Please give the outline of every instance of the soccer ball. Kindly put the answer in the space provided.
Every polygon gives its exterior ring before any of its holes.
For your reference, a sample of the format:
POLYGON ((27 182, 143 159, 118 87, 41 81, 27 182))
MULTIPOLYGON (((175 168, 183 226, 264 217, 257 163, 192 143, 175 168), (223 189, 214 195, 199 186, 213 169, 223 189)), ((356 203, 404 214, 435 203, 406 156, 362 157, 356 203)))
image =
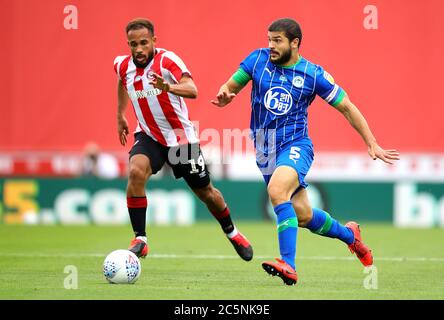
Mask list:
POLYGON ((141 266, 140 262, 138 258, 135 254, 128 250, 119 249, 112 252, 105 258, 103 265, 103 273, 108 282, 116 284, 131 284, 136 282, 140 275, 141 271, 141 266))

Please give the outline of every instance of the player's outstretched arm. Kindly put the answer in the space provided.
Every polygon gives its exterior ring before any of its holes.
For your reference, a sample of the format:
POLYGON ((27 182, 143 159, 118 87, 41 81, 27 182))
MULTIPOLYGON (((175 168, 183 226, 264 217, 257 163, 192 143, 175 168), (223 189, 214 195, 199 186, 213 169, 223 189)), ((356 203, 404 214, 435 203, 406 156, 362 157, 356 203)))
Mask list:
POLYGON ((117 88, 118 101, 117 103, 118 107, 117 114, 117 122, 118 134, 120 142, 123 146, 126 145, 127 140, 127 136, 129 132, 128 123, 125 117, 125 111, 128 104, 128 95, 120 79, 118 79, 117 88))
POLYGON ((371 158, 375 160, 380 159, 386 163, 393 164, 395 160, 399 160, 400 156, 398 151, 393 149, 387 150, 381 148, 376 141, 376 139, 372 133, 366 120, 362 114, 359 110, 350 100, 347 95, 344 98, 336 107, 345 117, 355 129, 361 136, 368 147, 368 152, 371 158))
POLYGON ((150 84, 159 89, 163 91, 168 92, 181 97, 195 99, 198 93, 196 85, 191 77, 184 74, 177 84, 171 84, 166 81, 163 77, 155 73, 150 73, 150 84))
POLYGON ((239 92, 243 89, 245 85, 242 85, 237 82, 232 78, 230 78, 226 83, 221 86, 215 100, 211 100, 210 102, 215 105, 219 107, 223 107, 230 103, 239 92))

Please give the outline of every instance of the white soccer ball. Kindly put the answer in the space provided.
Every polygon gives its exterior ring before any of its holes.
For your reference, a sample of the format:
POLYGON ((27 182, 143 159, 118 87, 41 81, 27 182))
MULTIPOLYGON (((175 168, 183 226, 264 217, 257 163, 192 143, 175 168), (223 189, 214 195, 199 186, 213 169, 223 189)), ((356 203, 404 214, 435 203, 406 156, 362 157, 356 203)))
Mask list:
POLYGON ((120 249, 112 252, 105 258, 103 265, 103 273, 105 277, 110 283, 119 284, 131 284, 136 282, 139 277, 141 273, 141 265, 139 260, 137 256, 129 250, 120 249))

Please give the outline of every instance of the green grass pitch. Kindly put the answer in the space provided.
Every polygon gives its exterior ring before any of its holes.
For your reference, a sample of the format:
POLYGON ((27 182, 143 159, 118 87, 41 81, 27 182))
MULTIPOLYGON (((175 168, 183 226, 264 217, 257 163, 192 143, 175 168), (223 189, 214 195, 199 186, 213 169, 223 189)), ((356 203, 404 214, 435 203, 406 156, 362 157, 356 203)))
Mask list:
POLYGON ((121 299, 170 300, 227 300, 253 299, 266 300, 281 299, 285 300, 306 299, 444 299, 444 229, 396 229, 388 225, 362 224, 363 240, 373 249, 377 271, 377 289, 366 289, 364 284, 367 274, 359 262, 340 241, 315 235, 304 229, 299 229, 297 251, 297 269, 300 282, 295 286, 285 286, 279 278, 269 276, 262 269, 260 262, 278 256, 276 228, 272 223, 253 223, 239 220, 238 227, 252 241, 255 257, 249 262, 242 261, 222 233, 217 223, 201 223, 188 227, 172 227, 148 226, 150 253, 146 259, 141 259, 143 273, 134 285, 108 285, 102 274, 102 263, 106 254, 116 249, 126 248, 132 235, 130 226, 36 226, 0 225, 0 299, 121 299), (64 273, 65 266, 74 265, 78 271, 78 289, 65 289, 64 282, 69 273, 64 273))

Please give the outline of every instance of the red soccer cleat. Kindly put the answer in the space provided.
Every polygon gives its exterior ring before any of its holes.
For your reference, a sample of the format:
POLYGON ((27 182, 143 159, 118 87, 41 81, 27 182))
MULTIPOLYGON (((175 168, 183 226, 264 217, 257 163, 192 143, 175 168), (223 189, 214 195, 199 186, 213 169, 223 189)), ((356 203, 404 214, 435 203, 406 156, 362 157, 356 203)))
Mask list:
POLYGON ((263 262, 262 265, 263 269, 269 274, 273 276, 279 276, 283 281, 286 285, 294 285, 296 284, 298 279, 296 271, 289 265, 284 261, 280 259, 276 258, 275 259, 278 263, 266 261, 268 262, 263 262))
POLYGON ((353 222, 348 222, 345 226, 352 230, 354 237, 355 238, 353 243, 349 245, 348 246, 348 247, 351 252, 352 253, 356 253, 356 255, 361 262, 365 267, 370 266, 373 264, 373 258, 371 250, 363 243, 361 237, 361 233, 359 225, 355 222, 351 221, 353 222))
POLYGON ((131 241, 130 246, 128 249, 129 251, 133 252, 136 256, 140 258, 144 258, 147 256, 148 252, 148 247, 146 243, 142 240, 136 238, 131 241))
POLYGON ((243 260, 248 261, 252 260, 253 256, 253 250, 251 245, 247 238, 239 232, 238 231, 237 235, 232 238, 227 237, 232 244, 238 254, 243 260))

